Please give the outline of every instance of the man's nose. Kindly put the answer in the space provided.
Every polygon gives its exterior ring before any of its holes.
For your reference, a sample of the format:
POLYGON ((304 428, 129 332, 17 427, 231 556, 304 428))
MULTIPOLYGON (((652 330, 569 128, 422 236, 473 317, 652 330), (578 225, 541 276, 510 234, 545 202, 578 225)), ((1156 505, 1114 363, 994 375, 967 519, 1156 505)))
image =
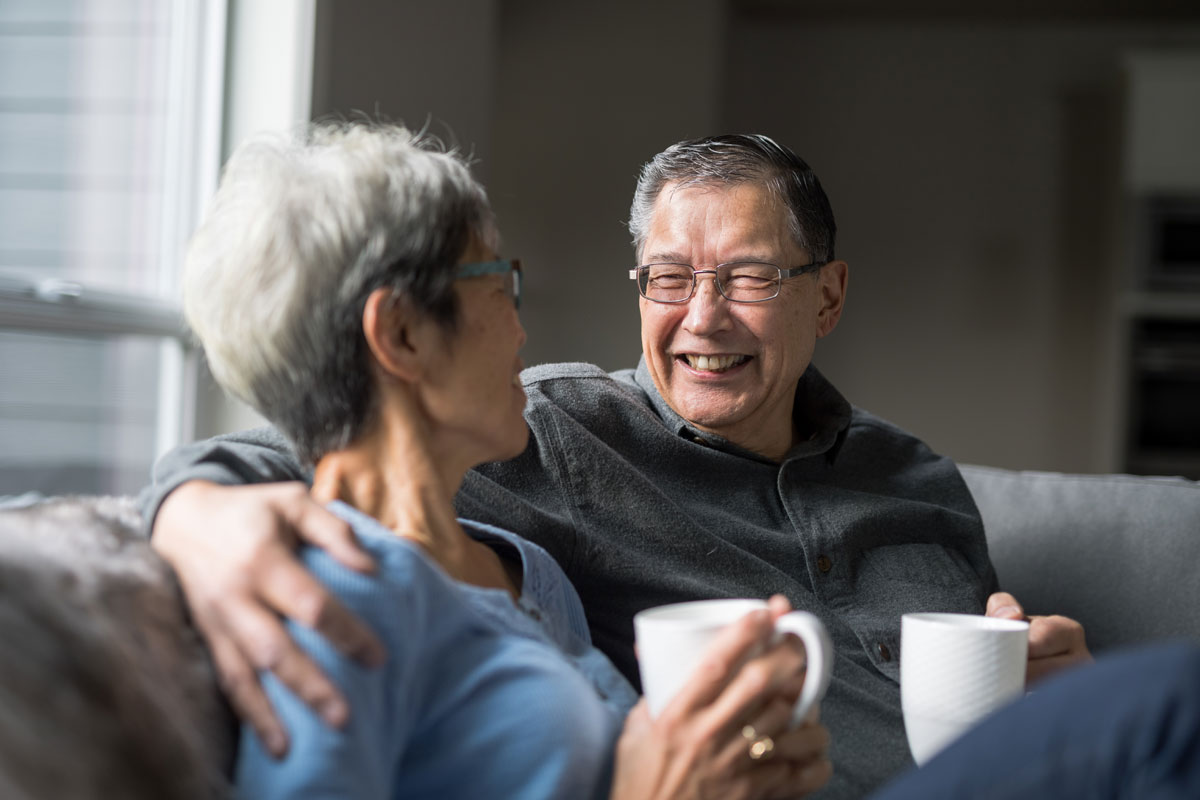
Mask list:
POLYGON ((726 328, 729 321, 728 309, 729 303, 719 291, 715 271, 709 270, 696 271, 696 286, 693 295, 688 302, 685 323, 688 330, 701 335, 726 328))

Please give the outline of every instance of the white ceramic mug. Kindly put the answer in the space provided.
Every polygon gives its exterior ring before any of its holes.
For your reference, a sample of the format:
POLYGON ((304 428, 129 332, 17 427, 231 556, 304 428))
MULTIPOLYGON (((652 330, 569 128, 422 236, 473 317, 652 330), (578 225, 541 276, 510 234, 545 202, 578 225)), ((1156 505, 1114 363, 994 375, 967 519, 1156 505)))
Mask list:
MULTIPOLYGON (((680 603, 647 609, 635 615, 634 625, 642 687, 652 716, 657 716, 679 689, 685 685, 710 644, 725 627, 750 613, 768 607, 765 601, 753 599, 721 599, 680 603)), ((805 681, 793 713, 793 725, 799 725, 813 706, 820 701, 828 687, 832 668, 833 646, 824 626, 818 618, 808 612, 794 611, 783 616, 774 624, 778 633, 794 633, 804 642, 807 661, 805 681)))
POLYGON ((1024 694, 1029 622, 965 614, 917 613, 902 616, 900 671, 902 710, 910 749, 917 765, 923 764, 986 715, 1024 694))

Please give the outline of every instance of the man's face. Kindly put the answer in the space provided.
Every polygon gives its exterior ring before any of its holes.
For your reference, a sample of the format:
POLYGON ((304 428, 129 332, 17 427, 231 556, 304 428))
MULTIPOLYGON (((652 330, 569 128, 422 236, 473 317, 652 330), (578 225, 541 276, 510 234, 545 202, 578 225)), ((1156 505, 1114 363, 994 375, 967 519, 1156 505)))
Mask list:
MULTIPOLYGON (((641 298, 640 305, 643 352, 656 386, 669 405, 690 423, 769 457, 781 457, 793 443, 792 409, 796 383, 810 362, 816 340, 832 330, 840 313, 846 273, 845 263, 836 262, 818 272, 784 281, 778 297, 758 304, 733 303, 720 296, 711 273, 699 276, 694 296, 684 304, 660 304, 641 298)), ((788 230, 784 208, 765 188, 755 184, 679 188, 667 183, 656 200, 640 263, 669 262, 689 264, 697 269, 711 269, 718 264, 739 261, 769 262, 786 269, 810 263, 809 254, 797 245, 788 230)))

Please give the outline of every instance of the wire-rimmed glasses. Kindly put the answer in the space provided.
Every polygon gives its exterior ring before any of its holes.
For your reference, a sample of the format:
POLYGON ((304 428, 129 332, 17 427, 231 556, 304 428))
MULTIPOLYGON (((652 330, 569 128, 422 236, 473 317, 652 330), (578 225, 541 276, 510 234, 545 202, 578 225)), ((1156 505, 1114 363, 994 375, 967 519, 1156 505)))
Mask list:
POLYGON ((687 264, 667 263, 654 263, 639 266, 629 271, 629 277, 637 282, 639 294, 649 300, 660 303, 684 303, 690 300, 696 290, 697 276, 703 274, 713 274, 719 293, 728 301, 740 303, 754 303, 768 301, 778 296, 783 281, 820 269, 825 263, 812 263, 793 268, 783 268, 766 262, 728 262, 709 269, 696 269, 687 264))

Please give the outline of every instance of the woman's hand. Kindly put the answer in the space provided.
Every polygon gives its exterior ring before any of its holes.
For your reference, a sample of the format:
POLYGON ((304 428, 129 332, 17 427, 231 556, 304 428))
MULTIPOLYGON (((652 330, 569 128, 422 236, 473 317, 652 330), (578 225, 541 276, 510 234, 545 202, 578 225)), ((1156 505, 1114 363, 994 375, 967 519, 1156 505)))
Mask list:
POLYGON ((774 597, 769 610, 751 613, 721 633, 687 685, 675 696, 657 719, 651 719, 644 699, 631 711, 618 744, 612 798, 618 800, 698 800, 704 798, 743 799, 798 797, 822 787, 833 774, 827 755, 830 735, 813 714, 803 726, 789 731, 792 709, 803 683, 804 659, 802 645, 792 636, 768 648, 774 633, 773 620, 791 609, 784 598, 774 597), (751 755, 751 743, 763 734, 773 740, 774 748, 769 755, 755 760, 751 755), (750 653, 766 650, 751 658, 750 653))
POLYGON ((208 644, 224 690, 236 713, 251 725, 268 750, 278 757, 287 751, 288 738, 259 683, 257 670, 269 670, 333 726, 343 725, 350 713, 344 697, 287 633, 281 618, 289 618, 322 634, 342 652, 368 666, 381 664, 385 656, 381 643, 365 625, 347 611, 301 564, 293 551, 301 541, 320 547, 346 567, 368 573, 375 567, 369 555, 359 547, 349 526, 312 499, 303 483, 283 483, 230 487, 194 480, 175 489, 162 504, 153 524, 152 546, 176 571, 196 624, 208 644))

